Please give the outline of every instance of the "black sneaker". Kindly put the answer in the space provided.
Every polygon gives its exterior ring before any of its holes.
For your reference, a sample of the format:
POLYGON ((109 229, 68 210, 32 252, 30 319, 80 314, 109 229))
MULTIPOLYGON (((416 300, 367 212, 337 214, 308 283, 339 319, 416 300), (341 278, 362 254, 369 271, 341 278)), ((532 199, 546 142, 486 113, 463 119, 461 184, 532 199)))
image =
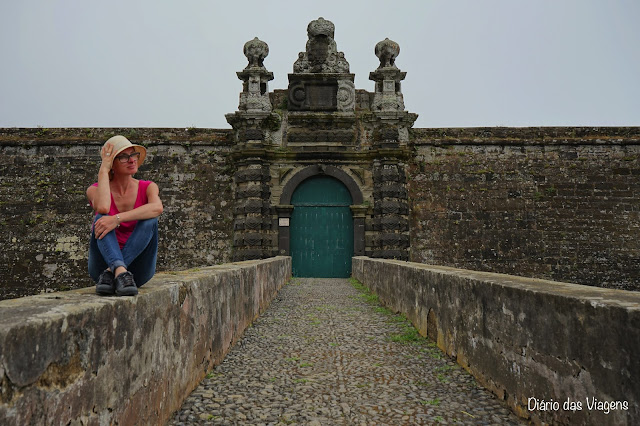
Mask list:
POLYGON ((116 292, 117 296, 134 296, 138 294, 138 289, 136 284, 132 272, 127 271, 115 277, 115 284, 116 292))
POLYGON ((98 295, 107 296, 114 295, 116 291, 115 284, 115 276, 111 271, 107 269, 100 276, 98 281, 96 285, 96 292, 98 295))

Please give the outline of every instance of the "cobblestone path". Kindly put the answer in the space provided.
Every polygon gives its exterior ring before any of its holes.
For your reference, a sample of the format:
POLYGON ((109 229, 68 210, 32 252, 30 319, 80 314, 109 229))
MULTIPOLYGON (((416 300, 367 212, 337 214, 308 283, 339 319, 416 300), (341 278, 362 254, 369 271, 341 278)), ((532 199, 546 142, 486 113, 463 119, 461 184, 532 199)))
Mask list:
POLYGON ((268 309, 249 329, 220 365, 216 367, 190 396, 170 421, 170 425, 212 424, 389 425, 448 424, 521 424, 520 420, 489 393, 475 384, 474 378, 460 368, 428 340, 417 337, 413 328, 402 318, 382 308, 345 279, 294 279, 284 287, 268 309))

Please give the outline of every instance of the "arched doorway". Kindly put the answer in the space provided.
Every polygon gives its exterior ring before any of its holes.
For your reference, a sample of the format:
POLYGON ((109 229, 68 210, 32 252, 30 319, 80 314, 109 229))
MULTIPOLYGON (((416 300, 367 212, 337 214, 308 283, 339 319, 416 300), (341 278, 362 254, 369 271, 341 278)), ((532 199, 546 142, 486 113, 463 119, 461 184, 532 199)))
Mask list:
POLYGON ((302 277, 348 277, 351 273, 351 259, 354 253, 353 228, 353 217, 350 206, 353 202, 349 189, 337 179, 327 175, 318 175, 309 178, 300 183, 295 190, 291 198, 293 209, 291 216, 290 237, 290 253, 292 257, 293 276, 302 277))

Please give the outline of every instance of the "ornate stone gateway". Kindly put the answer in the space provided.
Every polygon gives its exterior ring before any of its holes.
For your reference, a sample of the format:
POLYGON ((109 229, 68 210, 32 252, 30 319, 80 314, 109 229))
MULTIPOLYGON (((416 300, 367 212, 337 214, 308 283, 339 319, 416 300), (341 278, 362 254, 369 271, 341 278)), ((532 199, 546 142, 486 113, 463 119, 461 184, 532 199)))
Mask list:
POLYGON ((328 186, 315 190, 348 193, 349 203, 349 228, 339 224, 329 225, 352 232, 351 244, 341 255, 349 266, 351 256, 358 255, 409 260, 409 228, 405 162, 409 155, 408 132, 418 115, 404 111, 401 81, 407 76, 394 65, 400 49, 396 42, 386 39, 376 44, 374 50, 381 64, 369 77, 375 84, 375 93, 355 89, 355 75, 349 72, 349 64, 334 40, 335 28, 332 22, 320 18, 308 24, 306 50, 298 55, 289 78, 288 89, 269 92, 267 84, 274 76, 263 66, 269 50, 266 43, 255 38, 245 44, 244 51, 249 63, 237 76, 244 81, 238 111, 225 116, 234 129, 235 145, 233 156, 237 168, 234 181, 237 204, 234 223, 234 260, 243 260, 269 257, 279 254, 292 255, 294 264, 302 259, 296 245, 301 238, 313 245, 313 239, 320 241, 338 229, 322 230, 320 223, 332 223, 319 208, 313 212, 317 215, 308 225, 319 224, 306 235, 301 237, 299 228, 291 226, 305 206, 296 202, 298 186, 312 198, 314 182, 334 182, 340 190, 328 186))

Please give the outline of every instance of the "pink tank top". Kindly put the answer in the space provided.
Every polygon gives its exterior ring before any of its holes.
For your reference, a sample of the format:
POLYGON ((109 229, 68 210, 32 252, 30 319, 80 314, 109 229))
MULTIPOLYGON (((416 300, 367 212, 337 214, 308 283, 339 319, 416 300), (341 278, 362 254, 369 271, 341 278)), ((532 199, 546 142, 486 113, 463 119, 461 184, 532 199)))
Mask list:
MULTIPOLYGON (((122 249, 135 228, 137 221, 129 221, 127 222, 121 222, 120 227, 115 229, 116 235, 121 250, 122 249)), ((147 192, 147 188, 153 182, 151 181, 139 180, 139 184, 138 191, 134 206, 134 209, 148 203, 147 192)), ((111 202, 109 214, 110 216, 114 216, 120 213, 111 194, 111 202)), ((92 185, 94 186, 98 186, 97 182, 92 185)))

